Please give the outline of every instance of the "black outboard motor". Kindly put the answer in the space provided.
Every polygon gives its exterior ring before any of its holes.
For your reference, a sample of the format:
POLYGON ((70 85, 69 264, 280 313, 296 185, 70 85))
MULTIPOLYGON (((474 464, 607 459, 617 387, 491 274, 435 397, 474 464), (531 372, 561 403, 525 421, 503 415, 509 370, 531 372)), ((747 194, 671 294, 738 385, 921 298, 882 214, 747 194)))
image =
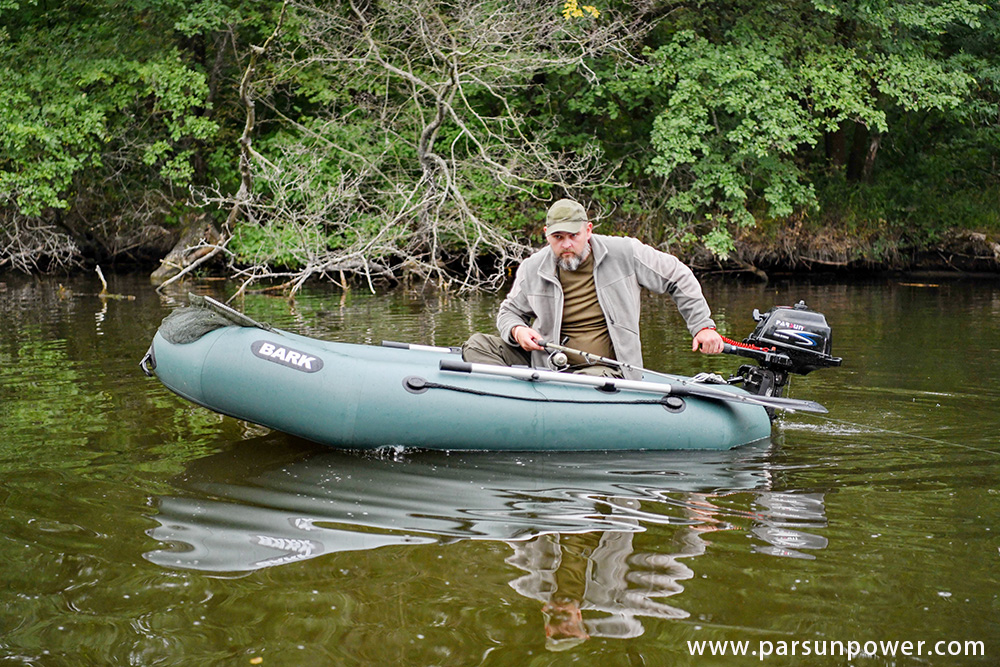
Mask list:
POLYGON ((751 393, 769 396, 780 396, 788 382, 790 373, 804 375, 818 369, 842 365, 842 358, 831 356, 832 332, 823 314, 810 309, 801 301, 794 306, 777 306, 762 314, 755 308, 752 317, 758 324, 752 333, 741 343, 726 341, 725 352, 752 359, 758 362, 756 366, 747 365, 741 366, 730 380, 731 383, 742 383, 745 389, 751 393))

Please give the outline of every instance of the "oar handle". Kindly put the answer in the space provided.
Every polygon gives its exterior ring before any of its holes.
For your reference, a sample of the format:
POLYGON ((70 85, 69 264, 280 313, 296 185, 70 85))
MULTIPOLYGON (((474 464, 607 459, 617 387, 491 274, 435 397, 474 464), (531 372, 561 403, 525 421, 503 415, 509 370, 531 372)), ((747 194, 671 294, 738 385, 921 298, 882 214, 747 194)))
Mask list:
POLYGON ((473 373, 473 367, 470 362, 450 360, 448 359, 441 359, 439 362, 439 366, 440 370, 445 371, 468 373, 473 373))

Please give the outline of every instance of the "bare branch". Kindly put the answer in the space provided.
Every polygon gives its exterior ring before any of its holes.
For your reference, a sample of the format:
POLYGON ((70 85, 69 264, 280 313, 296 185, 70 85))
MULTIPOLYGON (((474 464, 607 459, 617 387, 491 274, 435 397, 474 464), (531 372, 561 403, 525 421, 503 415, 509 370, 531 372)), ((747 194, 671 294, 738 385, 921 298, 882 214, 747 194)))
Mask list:
POLYGON ((7 211, 0 226, 0 269, 9 268, 27 273, 32 273, 40 268, 38 263, 40 259, 47 259, 51 268, 74 265, 78 260, 80 252, 72 238, 61 229, 39 218, 24 216, 15 209, 7 211))
MULTIPOLYGON (((599 144, 571 155, 553 152, 547 142, 553 129, 520 112, 515 98, 531 88, 535 75, 556 68, 596 79, 586 64, 590 57, 621 48, 621 36, 628 28, 612 18, 584 26, 567 22, 552 6, 532 0, 445 2, 434 0, 381 4, 364 2, 330 3, 295 0, 299 41, 269 59, 280 79, 322 81, 317 98, 326 108, 305 125, 270 107, 292 133, 268 162, 250 152, 248 130, 241 170, 251 168, 259 196, 249 197, 250 179, 230 204, 262 224, 236 226, 232 233, 239 242, 241 268, 233 268, 244 292, 260 283, 278 281, 293 295, 310 278, 356 273, 371 285, 375 279, 401 276, 461 290, 499 286, 506 276, 504 268, 532 250, 507 234, 489 206, 509 205, 515 198, 548 199, 552 191, 571 193, 602 184, 599 144), (483 256, 495 260, 492 269, 481 265, 483 256)), ((249 129, 254 121, 252 100, 246 96, 249 129)), ((206 202, 218 196, 203 192, 206 202)))

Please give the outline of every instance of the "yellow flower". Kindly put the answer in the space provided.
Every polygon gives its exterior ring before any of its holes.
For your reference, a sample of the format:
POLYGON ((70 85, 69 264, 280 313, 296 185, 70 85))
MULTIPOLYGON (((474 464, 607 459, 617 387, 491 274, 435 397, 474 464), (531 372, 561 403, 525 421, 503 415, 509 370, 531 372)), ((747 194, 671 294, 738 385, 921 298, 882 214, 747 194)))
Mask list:
POLYGON ((580 18, 587 14, 596 19, 600 16, 600 12, 593 6, 584 6, 580 7, 577 0, 565 0, 562 12, 563 16, 567 21, 571 18, 580 18))

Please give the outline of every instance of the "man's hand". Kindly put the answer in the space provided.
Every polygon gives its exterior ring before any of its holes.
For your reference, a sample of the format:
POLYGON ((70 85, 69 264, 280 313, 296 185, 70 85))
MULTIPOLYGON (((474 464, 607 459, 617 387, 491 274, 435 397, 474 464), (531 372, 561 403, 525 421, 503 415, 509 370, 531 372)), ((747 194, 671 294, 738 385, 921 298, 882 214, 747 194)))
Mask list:
POLYGON ((705 354, 718 354, 722 352, 724 344, 722 338, 715 329, 709 328, 704 328, 696 334, 693 340, 692 352, 700 351, 705 354))
POLYGON ((536 341, 542 340, 542 336, 536 331, 528 326, 518 325, 513 328, 511 333, 516 342, 520 345, 521 348, 527 351, 545 351, 536 341))

